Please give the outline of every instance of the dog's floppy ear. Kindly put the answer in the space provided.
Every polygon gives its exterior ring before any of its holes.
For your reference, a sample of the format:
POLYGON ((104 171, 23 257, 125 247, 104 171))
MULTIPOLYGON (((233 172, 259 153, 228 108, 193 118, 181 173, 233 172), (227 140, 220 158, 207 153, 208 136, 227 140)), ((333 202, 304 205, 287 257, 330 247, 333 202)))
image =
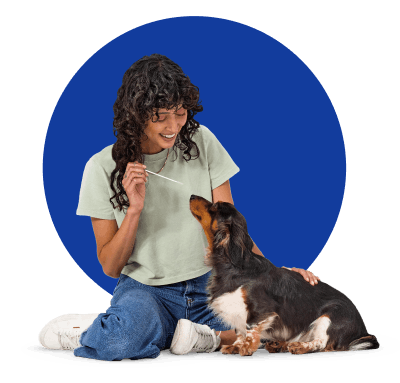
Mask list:
POLYGON ((229 246, 231 237, 231 220, 232 222, 231 216, 224 221, 219 223, 218 225, 218 229, 215 234, 215 244, 214 248, 216 249, 220 249, 222 248, 226 254, 229 250, 229 246))
POLYGON ((242 257, 244 252, 246 251, 246 239, 248 235, 246 222, 243 217, 243 219, 232 219, 231 228, 231 239, 229 246, 229 251, 236 253, 242 257))
POLYGON ((240 267, 243 260, 243 256, 246 251, 251 249, 247 249, 249 246, 252 247, 252 241, 247 232, 247 225, 243 216, 237 212, 235 214, 231 215, 218 223, 218 231, 216 232, 215 239, 216 244, 215 248, 220 248, 225 256, 228 258, 233 265, 240 267))

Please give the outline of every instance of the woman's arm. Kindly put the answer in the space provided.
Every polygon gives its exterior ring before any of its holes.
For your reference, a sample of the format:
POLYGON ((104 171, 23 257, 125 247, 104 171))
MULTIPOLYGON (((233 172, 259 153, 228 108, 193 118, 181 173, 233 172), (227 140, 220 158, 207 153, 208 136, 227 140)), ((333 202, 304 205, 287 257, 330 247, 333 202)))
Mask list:
MULTIPOLYGON (((212 190, 213 203, 220 201, 224 202, 228 202, 234 205, 230 187, 229 180, 218 187, 212 190)), ((306 270, 292 267, 290 270, 300 273, 306 281, 313 285, 318 283, 319 277, 317 277, 311 272, 306 270)), ((253 247, 252 251, 257 255, 264 256, 253 241, 253 247)))
MULTIPOLYGON (((300 273, 306 281, 313 285, 317 284, 320 279, 320 278, 316 276, 311 272, 307 270, 296 268, 295 267, 289 268, 282 266, 282 268, 284 268, 300 273)), ((263 256, 263 255, 254 242, 253 243, 254 245, 252 251, 257 254, 263 256)))
POLYGON ((119 230, 117 226, 116 220, 108 220, 95 218, 91 218, 97 246, 97 253, 99 261, 103 268, 105 274, 113 278, 118 278, 122 270, 132 253, 136 237, 140 214, 136 212, 132 212, 128 210, 119 230))
POLYGON ((118 278, 123 268, 126 264, 133 251, 137 233, 140 215, 143 209, 146 191, 145 186, 148 174, 145 170, 145 165, 135 161, 127 164, 122 184, 129 199, 129 206, 119 229, 115 220, 108 220, 92 218, 92 223, 97 245, 97 253, 99 261, 103 268, 104 273, 109 276, 114 278, 118 278))

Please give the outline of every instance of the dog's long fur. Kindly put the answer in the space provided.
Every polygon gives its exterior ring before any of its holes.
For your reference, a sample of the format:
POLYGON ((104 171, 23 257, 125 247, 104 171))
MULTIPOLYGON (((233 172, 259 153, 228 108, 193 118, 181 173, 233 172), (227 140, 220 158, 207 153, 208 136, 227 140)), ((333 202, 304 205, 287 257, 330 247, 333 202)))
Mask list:
POLYGON ((351 301, 343 294, 320 280, 314 287, 305 281, 301 275, 290 270, 276 267, 267 259, 252 252, 253 243, 248 233, 245 219, 232 204, 225 202, 212 203, 201 197, 192 195, 190 201, 190 210, 203 227, 209 244, 206 263, 214 269, 208 285, 210 306, 223 320, 236 329, 237 339, 232 346, 222 346, 222 352, 227 354, 236 353, 243 355, 252 355, 260 346, 265 348, 270 352, 290 352, 294 354, 321 351, 339 351, 372 349, 380 347, 376 337, 368 333, 359 312, 351 301))

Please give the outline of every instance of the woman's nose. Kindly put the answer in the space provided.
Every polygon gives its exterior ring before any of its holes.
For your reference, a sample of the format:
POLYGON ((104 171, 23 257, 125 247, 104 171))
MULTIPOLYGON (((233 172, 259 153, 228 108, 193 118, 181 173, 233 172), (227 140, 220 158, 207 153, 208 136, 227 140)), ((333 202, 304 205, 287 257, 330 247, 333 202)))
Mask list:
POLYGON ((167 124, 167 127, 171 129, 172 132, 177 132, 179 128, 178 123, 178 118, 174 114, 170 114, 166 120, 167 124))

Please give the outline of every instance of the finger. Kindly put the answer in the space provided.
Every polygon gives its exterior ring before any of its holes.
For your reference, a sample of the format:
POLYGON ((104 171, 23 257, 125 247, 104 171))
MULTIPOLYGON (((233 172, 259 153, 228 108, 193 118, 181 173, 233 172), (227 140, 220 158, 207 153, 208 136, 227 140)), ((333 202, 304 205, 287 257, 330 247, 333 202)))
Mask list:
POLYGON ((132 188, 136 186, 134 185, 144 184, 146 181, 146 179, 141 176, 135 177, 134 178, 132 174, 131 178, 132 178, 130 185, 132 188))
POLYGON ((144 198, 145 196, 145 185, 146 181, 141 178, 135 178, 133 186, 134 189, 135 187, 135 192, 139 195, 144 198))
POLYGON ((127 176, 125 177, 127 178, 123 178, 122 182, 123 188, 124 186, 125 191, 128 191, 129 189, 133 183, 133 181, 134 177, 131 175, 127 176))
POLYGON ((134 162, 129 162, 127 165, 126 170, 139 169, 144 169, 142 170, 146 169, 146 165, 143 164, 136 161, 134 162))
POLYGON ((129 186, 132 186, 143 183, 147 183, 148 182, 148 178, 143 174, 139 176, 135 176, 132 174, 126 179, 128 180, 127 185, 125 188, 125 190, 129 190, 129 186))
POLYGON ((129 170, 125 175, 126 178, 130 178, 128 177, 135 178, 142 178, 145 182, 148 177, 148 173, 142 169, 137 169, 133 170, 129 170))
POLYGON ((312 272, 312 277, 314 281, 314 284, 318 284, 318 279, 312 272))
MULTIPOLYGON (((123 178, 127 178, 132 170, 140 167, 138 162, 137 161, 135 162, 129 162, 126 167, 123 178)), ((140 165, 142 165, 141 163, 140 165)))
POLYGON ((128 164, 125 170, 125 174, 127 174, 131 172, 131 171, 142 172, 146 169, 145 165, 139 164, 128 164))
POLYGON ((316 281, 316 279, 315 279, 313 274, 311 272, 307 271, 309 280, 311 285, 315 285, 316 281))
POLYGON ((125 185, 124 187, 125 191, 128 196, 128 199, 132 194, 133 193, 137 193, 142 194, 141 190, 137 187, 142 184, 145 184, 146 181, 143 178, 139 177, 133 177, 133 175, 132 175, 125 180, 125 185))
POLYGON ((125 190, 126 191, 130 190, 130 188, 131 186, 136 184, 138 182, 135 180, 139 179, 143 179, 143 182, 145 182, 145 177, 143 174, 139 176, 138 173, 137 173, 133 171, 128 171, 128 173, 126 173, 122 181, 123 186, 125 190))
POLYGON ((144 182, 145 180, 145 183, 148 177, 148 173, 146 171, 142 170, 141 171, 137 171, 134 177, 137 178, 143 178, 144 182))
POLYGON ((293 268, 291 269, 297 272, 308 282, 310 282, 311 278, 310 280, 310 272, 309 272, 306 270, 297 268, 293 268))
POLYGON ((133 179, 133 183, 136 184, 142 184, 146 182, 146 179, 142 177, 136 177, 133 179))
POLYGON ((128 166, 125 172, 124 177, 125 178, 127 178, 133 174, 133 177, 139 177, 143 176, 144 180, 148 175, 148 174, 145 170, 145 165, 139 165, 137 166, 130 166, 128 169, 128 166))
POLYGON ((131 161, 133 162, 128 162, 127 166, 139 166, 144 165, 144 164, 138 161, 131 161))
POLYGON ((134 172, 129 172, 123 180, 123 185, 126 191, 129 186, 127 185, 130 185, 135 184, 137 179, 142 179, 144 183, 145 181, 146 183, 146 177, 143 173, 139 175, 138 173, 134 172), (124 183, 125 181, 125 185, 124 183))
POLYGON ((147 182, 148 178, 148 173, 142 170, 141 172, 137 172, 135 176, 135 178, 139 178, 143 179, 143 182, 147 182))

